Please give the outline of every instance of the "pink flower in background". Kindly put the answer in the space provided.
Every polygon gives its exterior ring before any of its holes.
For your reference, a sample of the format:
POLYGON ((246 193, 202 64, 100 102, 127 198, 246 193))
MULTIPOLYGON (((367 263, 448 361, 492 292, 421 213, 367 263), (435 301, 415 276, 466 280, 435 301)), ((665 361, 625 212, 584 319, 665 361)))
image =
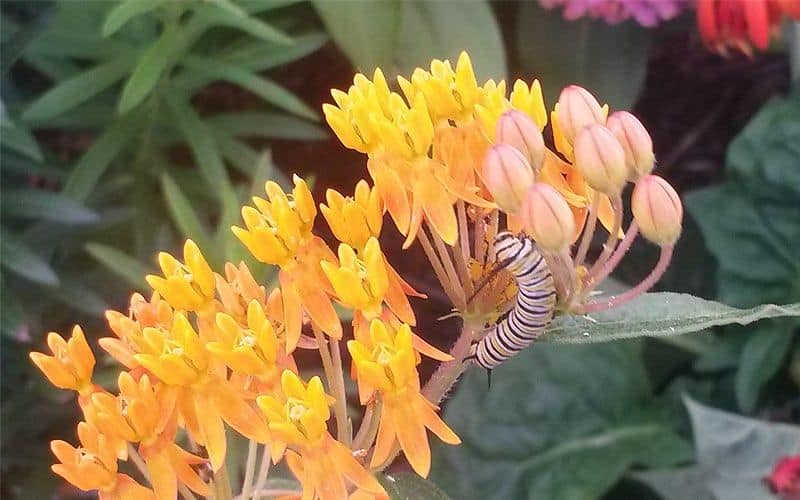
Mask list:
POLYGON ((641 26, 652 27, 663 21, 671 19, 690 6, 690 0, 540 0, 541 5, 548 9, 559 7, 564 7, 563 17, 568 20, 575 20, 584 16, 588 16, 605 20, 608 24, 615 24, 631 18, 635 19, 641 26))

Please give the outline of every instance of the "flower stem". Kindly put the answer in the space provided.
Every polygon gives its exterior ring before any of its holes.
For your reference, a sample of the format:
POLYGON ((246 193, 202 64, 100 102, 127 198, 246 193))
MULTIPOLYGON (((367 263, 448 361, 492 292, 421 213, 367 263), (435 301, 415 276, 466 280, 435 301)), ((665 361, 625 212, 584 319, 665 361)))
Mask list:
POLYGON ((605 243, 601 254, 594 263, 586 276, 587 279, 597 273, 608 260, 616 248, 619 238, 618 234, 621 226, 623 214, 622 198, 618 195, 611 200, 614 216, 614 223, 612 228, 605 243))
POLYGON ((443 266, 441 261, 433 247, 424 229, 421 229, 418 234, 418 238, 433 268, 437 278, 441 284, 445 293, 451 302, 455 304, 457 295, 454 288, 454 284, 450 280, 443 266))
MULTIPOLYGON (((336 385, 334 397, 338 400, 341 398, 342 404, 337 406, 340 412, 338 415, 342 417, 344 429, 344 436, 338 435, 339 439, 345 446, 350 447, 352 443, 352 423, 347 415, 346 394, 344 379, 344 373, 341 355, 341 348, 339 340, 331 338, 330 342, 333 366, 333 372, 336 385)), ((337 434, 339 430, 338 423, 339 417, 337 415, 337 434)))
POLYGON ((472 327, 464 325, 458 338, 451 349, 449 354, 454 358, 453 361, 443 362, 439 366, 422 389, 422 393, 428 400, 434 404, 438 404, 444 397, 448 391, 468 365, 462 361, 469 353, 474 331, 472 327))
POLYGON ((575 257, 575 267, 582 265, 586 257, 593 236, 595 231, 598 214, 598 208, 600 200, 600 193, 595 190, 589 210, 589 217, 583 232, 580 244, 575 257))
POLYGON ((240 495, 240 497, 246 499, 250 497, 252 489, 258 448, 258 443, 251 439, 248 446, 248 452, 245 470, 245 475, 240 495))
POLYGON ((466 307, 466 295, 464 287, 459 278, 449 250, 445 242, 439 237, 437 233, 432 232, 432 237, 448 277, 456 293, 454 306, 463 311, 466 307))
POLYGON ((382 411, 382 402, 379 398, 367 405, 360 427, 353 442, 353 450, 368 449, 372 444, 377 433, 382 411))
POLYGON ((634 220, 629 227, 622 241, 611 256, 595 274, 591 272, 587 277, 585 287, 583 293, 587 295, 614 270, 627 252, 638 234, 638 226, 634 220))
POLYGON ((487 230, 485 218, 481 216, 476 219, 474 231, 474 258, 481 266, 485 266, 485 260, 487 248, 487 242, 485 238, 486 236, 487 230))
POLYGON ((223 463, 219 470, 215 471, 213 480, 214 486, 214 500, 232 500, 232 494, 230 482, 226 464, 223 463))
POLYGON ((656 265, 648 276, 641 282, 633 288, 620 295, 613 296, 609 299, 600 300, 586 304, 581 308, 581 313, 588 313, 600 311, 620 305, 633 299, 649 290, 662 276, 668 267, 672 257, 674 246, 670 245, 668 246, 662 246, 660 256, 656 265))
MULTIPOLYGON (((347 433, 346 406, 346 399, 343 384, 340 389, 338 379, 342 376, 340 367, 338 371, 338 378, 331 355, 327 340, 321 331, 316 325, 311 325, 319 348, 320 355, 328 384, 328 387, 336 401, 334 405, 334 414, 336 418, 337 435, 337 439, 342 442, 346 439, 347 433)), ((338 341, 335 346, 338 350, 338 341)), ((338 364, 341 366, 341 359, 338 364)))
MULTIPOLYGON (((266 484, 271 463, 271 455, 269 445, 264 445, 263 448, 262 457, 258 475, 258 479, 253 494, 253 500, 256 500, 265 494, 263 492, 266 484)), ((243 497, 242 497, 242 500, 249 500, 243 497)))

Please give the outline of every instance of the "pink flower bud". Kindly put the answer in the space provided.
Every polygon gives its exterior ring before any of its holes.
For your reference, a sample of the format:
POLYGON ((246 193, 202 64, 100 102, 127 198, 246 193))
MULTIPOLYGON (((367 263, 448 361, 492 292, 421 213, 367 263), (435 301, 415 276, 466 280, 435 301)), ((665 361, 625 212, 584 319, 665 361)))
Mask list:
POLYGON ((681 233, 683 210, 679 196, 671 185, 663 178, 653 175, 646 175, 637 181, 633 191, 631 205, 634 219, 644 237, 656 244, 663 246, 673 245, 681 233))
POLYGON ((520 215, 527 233, 533 237, 539 247, 552 252, 559 252, 569 246, 573 239, 575 228, 575 224, 573 214, 564 198, 551 185, 539 182, 532 185, 525 195, 520 211, 520 215))
POLYGON ((585 127, 592 124, 605 124, 605 115, 602 108, 594 96, 585 89, 576 85, 570 85, 562 90, 557 103, 558 122, 561 131, 568 143, 573 145, 580 131, 585 127))
POLYGON ((625 161, 628 171, 628 178, 632 181, 650 173, 654 166, 655 159, 652 140, 649 134, 641 122, 632 114, 624 111, 620 111, 612 114, 608 119, 606 125, 614 134, 622 146, 625 152, 625 161))
POLYGON ((544 139, 540 130, 530 117, 525 113, 515 110, 509 110, 502 115, 497 123, 495 139, 495 144, 507 144, 512 146, 523 154, 532 168, 538 172, 541 168, 544 161, 545 149, 544 139))
POLYGON ((584 128, 578 135, 574 147, 575 166, 583 176, 591 188, 606 194, 615 195, 620 193, 627 179, 628 173, 625 163, 625 154, 623 148, 612 132, 603 125, 594 124, 584 128))
POLYGON ((506 144, 499 144, 490 148, 484 160, 483 172, 486 185, 498 206, 505 212, 515 214, 518 210, 527 190, 534 183, 534 173, 524 156, 515 148, 506 144))

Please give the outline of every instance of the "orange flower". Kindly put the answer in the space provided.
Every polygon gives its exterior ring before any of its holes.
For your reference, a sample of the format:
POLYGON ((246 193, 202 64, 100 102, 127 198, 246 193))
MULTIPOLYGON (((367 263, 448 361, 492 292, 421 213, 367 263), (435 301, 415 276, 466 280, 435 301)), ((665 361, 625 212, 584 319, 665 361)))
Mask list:
POLYGON ((700 33, 705 43, 714 50, 724 53, 731 47, 748 55, 752 54, 752 45, 762 51, 767 49, 771 37, 779 35, 780 25, 784 16, 794 19, 800 19, 800 4, 795 0, 698 0, 697 11, 697 22, 700 33))
POLYGON ((318 377, 312 377, 306 386, 295 373, 285 370, 281 378, 282 393, 272 396, 259 396, 258 405, 267 417, 269 428, 275 437, 287 443, 292 449, 286 453, 287 464, 303 486, 303 498, 319 498, 323 500, 337 500, 348 497, 345 479, 359 488, 374 494, 384 494, 383 489, 374 477, 370 475, 343 444, 335 440, 327 431, 327 421, 330 417, 329 400, 318 377))
POLYGON ((384 211, 383 202, 376 188, 370 188, 366 180, 360 180, 356 185, 354 197, 346 197, 331 188, 326 191, 327 205, 321 203, 320 211, 337 239, 360 251, 371 237, 379 237, 381 231, 384 211))
POLYGON ((213 272, 195 243, 191 240, 187 240, 184 246, 184 263, 180 262, 171 255, 165 252, 159 253, 158 260, 164 277, 150 275, 146 277, 148 283, 175 309, 190 311, 200 311, 210 305, 214 295, 215 285, 213 272))
POLYGON ((91 381, 95 360, 94 356, 80 327, 76 325, 69 340, 65 341, 61 336, 54 332, 50 332, 47 337, 47 343, 51 351, 52 355, 35 352, 29 354, 30 358, 54 386, 63 389, 68 389, 76 391, 82 394, 87 394, 93 391, 94 387, 91 381))
POLYGON ((86 491, 98 490, 100 500, 155 500, 156 496, 153 491, 139 484, 128 476, 117 472, 117 459, 114 451, 105 436, 99 433, 96 429, 85 422, 80 422, 78 426, 78 435, 82 447, 77 448, 64 441, 58 440, 51 442, 51 450, 60 462, 52 466, 52 471, 80 489, 86 491))
POLYGON ((147 327, 143 330, 144 348, 141 353, 133 355, 133 359, 166 384, 177 388, 177 405, 179 416, 194 439, 206 447, 214 470, 218 470, 224 460, 226 449, 226 441, 223 421, 248 438, 261 442, 267 442, 269 438, 265 425, 258 415, 240 396, 230 383, 212 368, 212 361, 197 333, 183 313, 176 313, 171 329, 147 327))
POLYGON ((370 326, 370 343, 354 340, 347 343, 356 367, 358 378, 379 392, 383 403, 383 407, 379 430, 371 465, 378 466, 387 460, 396 441, 398 441, 413 469, 421 476, 428 477, 431 458, 426 429, 430 430, 446 443, 459 444, 460 440, 436 413, 436 408, 420 392, 419 376, 416 370, 416 358, 412 343, 412 335, 408 325, 402 325, 394 335, 390 334, 385 324, 379 320, 373 320, 370 326))
POLYGON ((116 436, 127 441, 140 443, 139 451, 146 464, 151 483, 158 498, 176 498, 178 479, 200 495, 210 495, 211 491, 191 466, 207 462, 183 450, 173 442, 177 427, 177 416, 174 410, 176 401, 177 392, 174 388, 162 385, 152 386, 148 375, 142 375, 137 382, 128 372, 122 372, 118 379, 119 395, 115 397, 107 393, 97 393, 92 396, 97 428, 107 436, 116 436))

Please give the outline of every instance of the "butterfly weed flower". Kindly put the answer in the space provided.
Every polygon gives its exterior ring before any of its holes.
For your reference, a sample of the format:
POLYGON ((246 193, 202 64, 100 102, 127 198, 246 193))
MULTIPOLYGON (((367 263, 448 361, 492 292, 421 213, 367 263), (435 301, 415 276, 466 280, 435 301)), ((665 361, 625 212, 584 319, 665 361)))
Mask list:
POLYGON ((651 174, 655 161, 651 139, 644 125, 627 112, 612 110, 581 87, 568 86, 548 113, 538 81, 477 81, 466 52, 454 64, 438 59, 391 84, 379 68, 371 77, 356 75, 348 91, 332 90, 333 102, 323 106, 326 120, 344 146, 365 154, 368 178, 359 181, 349 195, 330 189, 318 207, 306 182, 295 175, 289 191, 270 181, 242 212, 242 223, 231 230, 257 261, 278 271, 276 283, 261 283, 245 263, 227 263, 216 273, 191 239, 183 247, 182 260, 164 251, 157 257, 162 274, 147 276, 153 292, 149 299, 134 293, 127 312, 107 311, 106 317, 111 334, 98 343, 121 366, 116 394, 92 384, 94 357, 80 328, 67 340, 53 333, 47 339, 52 354, 32 353, 30 358, 56 386, 77 392, 84 418, 80 450, 62 442, 52 444, 60 463, 54 470, 79 488, 99 490, 104 498, 138 498, 204 495, 233 496, 225 465, 229 433, 237 432, 250 440, 239 499, 262 496, 271 464, 284 461, 301 484, 303 498, 366 498, 386 495, 374 476, 402 452, 416 473, 427 477, 431 464, 428 430, 447 444, 460 441, 438 414, 438 404, 472 359, 481 366, 494 367, 514 353, 497 349, 500 340, 526 344, 544 331, 553 314, 581 314, 614 307, 648 290, 667 268, 680 230, 682 210, 679 198, 666 181, 651 174), (425 299, 392 264, 382 243, 386 213, 405 239, 403 247, 420 244, 429 264, 423 270, 435 277, 464 326, 448 353, 431 345, 429 330, 414 331, 416 302, 425 299), (659 262, 639 284, 612 299, 593 297, 639 235, 662 248, 659 262), (520 332, 501 312, 517 310, 520 296, 543 323, 534 332, 520 332), (324 376, 308 376, 295 359, 300 348, 318 354, 324 376), (133 460, 152 490, 117 472, 117 460, 133 460), (349 374, 358 388, 358 401, 348 401, 343 349, 352 356, 349 374), (333 247, 314 231, 319 211, 337 241, 333 247), (633 182, 632 223, 623 228, 626 205, 622 192, 633 182), (419 379, 422 362, 440 363, 428 380, 419 379), (545 142, 544 128, 550 127, 554 143, 545 142), (176 444, 186 435, 190 448, 176 444), (212 479, 196 470, 209 467, 212 479), (597 239, 604 240, 602 248, 591 249, 597 239))

